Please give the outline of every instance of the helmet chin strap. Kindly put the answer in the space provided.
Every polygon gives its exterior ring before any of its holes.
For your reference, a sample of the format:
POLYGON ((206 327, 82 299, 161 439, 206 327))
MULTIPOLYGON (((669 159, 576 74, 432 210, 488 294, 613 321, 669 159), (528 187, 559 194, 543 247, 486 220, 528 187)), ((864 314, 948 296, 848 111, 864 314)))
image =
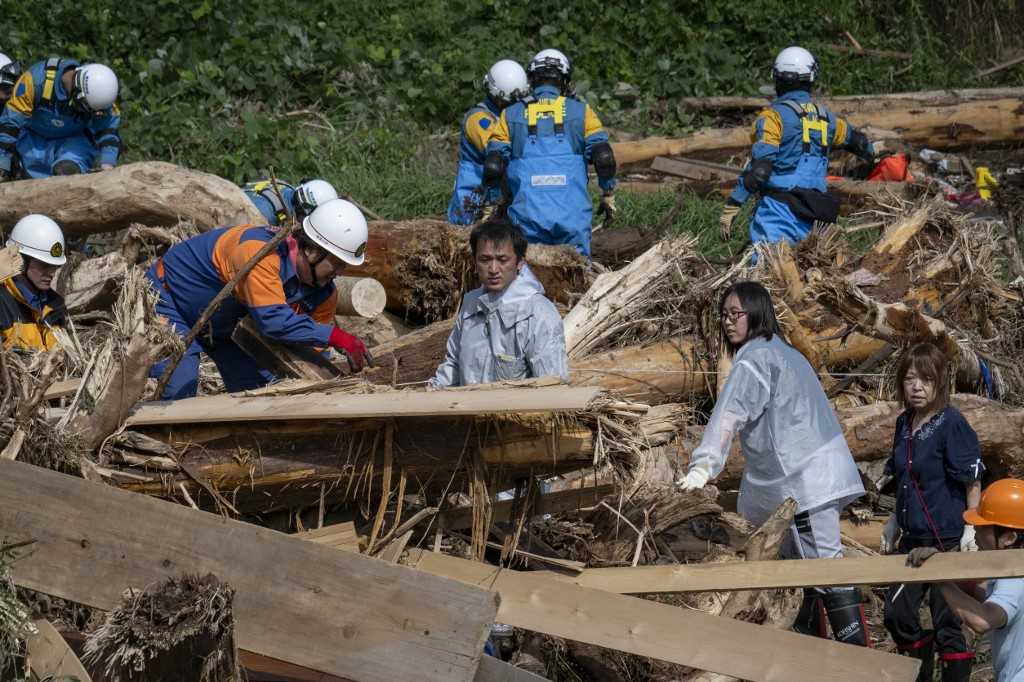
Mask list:
POLYGON ((312 284, 314 288, 320 288, 320 282, 316 272, 317 266, 327 258, 327 253, 322 253, 321 257, 314 262, 308 256, 305 249, 303 249, 303 258, 305 259, 310 270, 310 276, 312 280, 312 284))

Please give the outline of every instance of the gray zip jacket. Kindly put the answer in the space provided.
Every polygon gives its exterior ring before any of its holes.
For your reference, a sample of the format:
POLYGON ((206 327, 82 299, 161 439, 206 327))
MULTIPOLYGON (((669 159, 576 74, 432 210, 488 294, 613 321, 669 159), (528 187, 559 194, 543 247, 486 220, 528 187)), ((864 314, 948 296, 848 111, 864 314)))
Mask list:
POLYGON ((543 286, 525 264, 519 274, 503 292, 496 294, 488 293, 482 286, 464 295, 462 305, 447 343, 446 356, 433 378, 427 382, 429 387, 440 388, 546 376, 557 376, 568 382, 568 365, 561 317, 552 302, 545 297, 543 286))

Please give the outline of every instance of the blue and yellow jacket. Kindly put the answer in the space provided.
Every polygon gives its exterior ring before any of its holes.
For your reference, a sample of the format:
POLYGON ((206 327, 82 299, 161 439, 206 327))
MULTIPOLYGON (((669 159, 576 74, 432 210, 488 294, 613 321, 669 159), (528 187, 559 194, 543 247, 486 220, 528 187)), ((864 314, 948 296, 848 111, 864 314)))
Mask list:
POLYGON ((461 128, 460 153, 453 194, 448 207, 448 218, 451 223, 467 225, 474 222, 483 203, 483 197, 481 187, 483 176, 483 166, 486 155, 488 142, 495 127, 500 110, 490 96, 469 110, 464 117, 461 128))
MULTIPOLYGON (((585 163, 591 163, 591 152, 594 144, 610 141, 601 121, 589 104, 574 97, 562 96, 556 87, 544 84, 534 89, 531 96, 506 108, 501 114, 488 142, 488 151, 498 150, 507 161, 523 158, 526 154, 527 142, 540 126, 538 119, 532 117, 538 115, 540 119, 553 121, 557 134, 566 138, 575 154, 582 156, 585 163), (537 115, 532 115, 532 111, 539 111, 537 115)), ((615 187, 615 179, 600 184, 601 189, 607 191, 615 187)))
MULTIPOLYGON (((337 296, 333 281, 320 288, 306 286, 298 278, 292 254, 297 248, 295 240, 290 238, 279 244, 276 250, 264 257, 234 289, 233 296, 222 303, 211 320, 208 337, 213 343, 229 339, 238 321, 247 314, 252 317, 261 334, 280 342, 325 347, 333 327, 337 296)), ((243 225, 216 229, 175 245, 154 266, 151 272, 187 324, 194 325, 208 305, 230 279, 275 235, 267 226, 243 225)))
MULTIPOLYGON (((826 191, 828 156, 832 149, 843 148, 848 144, 855 129, 843 118, 834 114, 822 105, 813 102, 810 93, 798 89, 784 94, 773 101, 769 107, 761 111, 752 125, 752 139, 751 162, 766 158, 774 163, 765 189, 789 190, 796 187, 826 191)), ((730 198, 741 205, 750 195, 741 177, 730 198)))
POLYGON ((9 171, 17 140, 23 129, 48 139, 59 139, 87 135, 100 152, 100 163, 113 165, 117 163, 121 147, 121 139, 119 135, 120 113, 116 104, 109 109, 86 116, 74 111, 69 104, 69 94, 63 86, 62 77, 64 73, 81 65, 77 60, 53 58, 33 65, 23 73, 14 86, 13 94, 0 115, 0 168, 9 171))
POLYGON ((36 292, 23 275, 17 275, 4 280, 0 289, 0 332, 3 338, 4 349, 16 348, 26 350, 51 350, 59 344, 53 328, 65 326, 66 321, 66 311, 63 299, 58 293, 52 290, 36 292))

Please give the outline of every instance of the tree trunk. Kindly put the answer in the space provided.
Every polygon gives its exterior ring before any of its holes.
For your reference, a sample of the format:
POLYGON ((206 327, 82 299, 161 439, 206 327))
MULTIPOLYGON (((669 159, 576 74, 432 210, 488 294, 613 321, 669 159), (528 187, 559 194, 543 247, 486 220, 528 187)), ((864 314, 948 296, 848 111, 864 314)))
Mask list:
MULTIPOLYGON (((1024 124, 1024 110, 1019 97, 1007 97, 998 99, 980 100, 924 107, 918 103, 891 102, 883 108, 856 110, 848 116, 850 123, 862 129, 869 126, 886 132, 892 131, 908 142, 935 149, 951 149, 974 145, 1016 141, 1024 124)), ((684 155, 699 152, 733 153, 748 150, 751 145, 749 127, 701 130, 685 138, 649 138, 633 142, 615 143, 613 147, 618 162, 623 164, 650 160, 658 156, 684 155)), ((834 110, 839 114, 845 113, 841 105, 834 110)))
POLYGON ((357 316, 370 319, 374 318, 384 311, 386 300, 386 291, 380 283, 370 278, 344 277, 337 277, 334 282, 338 292, 336 315, 357 316))
POLYGON ((588 386, 599 386, 631 400, 647 404, 654 404, 674 401, 689 395, 707 393, 709 384, 715 382, 707 359, 703 342, 693 337, 683 336, 648 346, 630 346, 574 360, 570 364, 570 381, 573 385, 588 386))
MULTIPOLYGON (((427 322, 446 319, 456 313, 461 303, 463 293, 477 286, 468 242, 469 230, 438 220, 419 219, 399 222, 377 221, 370 223, 365 265, 346 269, 350 275, 374 278, 383 285, 387 293, 387 308, 393 312, 427 322)), ((589 263, 571 247, 530 245, 527 258, 533 272, 542 283, 549 298, 566 304, 574 293, 585 291, 589 285, 589 263)))
POLYGON ((226 180, 213 175, 162 162, 141 162, 124 165, 102 172, 5 183, 0 186, 0 224, 10 226, 26 214, 39 213, 52 217, 61 227, 67 238, 125 229, 135 222, 150 226, 170 226, 182 221, 190 221, 203 230, 225 225, 247 223, 264 224, 265 220, 240 188, 226 180))
MULTIPOLYGON (((889 107, 919 107, 948 106, 971 102, 1011 98, 1024 99, 1024 88, 993 88, 984 89, 942 90, 870 95, 843 96, 822 98, 821 102, 835 112, 847 115, 868 111, 876 111, 889 107)), ((680 99, 679 104, 684 108, 702 111, 720 111, 724 110, 756 112, 770 105, 771 99, 756 97, 724 97, 689 97, 680 99)))

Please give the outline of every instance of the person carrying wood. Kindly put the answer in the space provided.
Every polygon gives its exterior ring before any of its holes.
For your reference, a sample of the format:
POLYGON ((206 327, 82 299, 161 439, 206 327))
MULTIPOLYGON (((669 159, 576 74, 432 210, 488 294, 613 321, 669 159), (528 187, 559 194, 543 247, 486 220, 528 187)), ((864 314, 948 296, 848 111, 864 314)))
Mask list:
POLYGON ((319 205, 339 197, 335 188, 325 180, 319 179, 304 180, 297 186, 271 179, 258 181, 246 184, 241 188, 271 226, 279 226, 292 219, 302 221, 319 205))
MULTIPOLYGON (((952 614, 980 636, 991 632, 992 660, 997 682, 1021 682, 1024 678, 1024 577, 992 580, 983 590, 972 583, 962 584, 946 582, 935 585, 952 614)), ((978 548, 987 551, 1024 548, 1024 481, 1006 478, 994 482, 981 494, 978 506, 963 512, 963 519, 975 532, 978 548)), ((921 546, 910 551, 907 564, 918 568, 942 549, 934 546, 921 546)), ((942 679, 969 680, 969 672, 963 677, 947 677, 944 671, 942 679)))
MULTIPOLYGON (((892 480, 896 481, 896 509, 887 522, 879 544, 882 553, 907 553, 919 547, 933 547, 941 551, 977 551, 974 526, 964 523, 964 514, 977 508, 981 495, 980 479, 985 469, 982 463, 978 437, 962 414, 949 403, 949 364, 943 352, 933 344, 921 343, 908 350, 898 366, 896 380, 897 396, 906 409, 897 419, 892 451, 879 490, 892 480)), ((944 682, 966 681, 970 679, 973 655, 963 635, 960 619, 944 600, 940 591, 927 584, 914 583, 890 586, 885 602, 885 624, 900 651, 922 661, 918 680, 931 682, 937 647, 944 682), (919 617, 920 606, 928 596, 933 630, 923 630, 919 617)))
POLYGON ((609 222, 615 215, 616 160, 601 121, 588 104, 570 95, 572 68, 568 58, 558 50, 546 49, 536 54, 530 62, 527 71, 532 93, 522 101, 511 105, 502 112, 488 144, 483 173, 483 183, 490 202, 506 175, 512 202, 507 207, 508 217, 521 228, 528 242, 553 245, 570 244, 585 256, 590 257, 592 205, 588 189, 587 163, 593 163, 603 194, 599 208, 609 222))
MULTIPOLYGON (((180 399, 197 394, 200 354, 205 353, 214 361, 229 392, 260 388, 273 378, 231 339, 234 328, 241 318, 249 314, 260 333, 276 341, 322 348, 330 346, 345 354, 357 371, 370 361, 364 342, 334 325, 337 293, 333 281, 347 265, 362 265, 367 241, 367 223, 361 211, 348 201, 337 199, 323 203, 303 220, 301 232, 288 236, 240 280, 230 296, 219 305, 207 327, 186 350, 163 393, 161 399, 180 399)), ((146 271, 148 279, 159 296, 156 310, 184 339, 223 287, 276 235, 268 226, 243 225, 219 228, 174 245, 146 271)), ((167 360, 153 367, 151 376, 161 377, 167 360)))
POLYGON ((11 97, 15 83, 20 76, 22 71, 20 64, 9 57, 6 54, 0 53, 0 108, 4 107, 11 97))
MULTIPOLYGON (((676 481, 683 491, 700 488, 723 471, 734 437, 738 434, 745 462, 737 507, 741 515, 758 527, 789 497, 798 502, 797 514, 780 553, 786 559, 841 558, 840 514, 844 507, 865 493, 861 478, 837 418, 815 372, 803 355, 783 340, 769 292, 759 283, 749 281, 732 284, 722 295, 719 306, 723 338, 734 363, 705 428, 701 442, 691 455, 688 472, 676 481)), ((793 629, 804 634, 827 637, 826 618, 837 641, 869 647, 869 630, 856 588, 815 588, 804 590, 804 600, 793 629)))
POLYGON ((80 64, 77 60, 54 58, 35 64, 21 75, 14 87, 14 93, 0 115, 0 181, 13 178, 14 158, 18 158, 21 177, 36 178, 84 173, 92 169, 98 163, 102 169, 114 168, 122 147, 119 133, 120 113, 115 103, 119 89, 117 77, 109 67, 101 64, 80 64))
POLYGON ((7 248, 16 246, 23 262, 22 272, 4 279, 0 288, 0 333, 2 333, 4 349, 39 350, 51 350, 59 345, 54 329, 66 325, 67 315, 63 299, 52 287, 53 278, 58 268, 66 263, 64 235, 56 222, 44 215, 30 214, 20 219, 15 225, 6 243, 7 248))
POLYGON ((733 224, 743 204, 753 195, 760 195, 750 225, 750 237, 753 242, 799 242, 809 234, 815 222, 833 223, 838 216, 839 200, 827 192, 826 180, 830 153, 835 148, 845 149, 863 159, 873 159, 876 151, 868 138, 845 120, 812 100, 811 92, 819 67, 814 57, 805 49, 793 46, 781 51, 775 61, 773 71, 777 98, 758 115, 753 125, 751 158, 719 216, 722 240, 730 239, 733 224))
POLYGON ((526 72, 520 64, 512 60, 503 59, 491 66, 483 80, 483 84, 486 94, 484 100, 472 107, 463 118, 461 129, 460 154, 453 194, 448 207, 448 221, 454 224, 469 225, 479 220, 484 203, 483 171, 488 142, 502 111, 528 94, 529 88, 526 72))
POLYGON ((507 219, 493 219, 479 225, 471 232, 470 243, 477 274, 482 286, 465 294, 453 330, 448 338, 445 358, 428 384, 428 389, 433 389, 555 375, 568 383, 568 362, 561 318, 553 303, 545 297, 543 286, 531 271, 526 261, 528 244, 521 230, 507 219))

